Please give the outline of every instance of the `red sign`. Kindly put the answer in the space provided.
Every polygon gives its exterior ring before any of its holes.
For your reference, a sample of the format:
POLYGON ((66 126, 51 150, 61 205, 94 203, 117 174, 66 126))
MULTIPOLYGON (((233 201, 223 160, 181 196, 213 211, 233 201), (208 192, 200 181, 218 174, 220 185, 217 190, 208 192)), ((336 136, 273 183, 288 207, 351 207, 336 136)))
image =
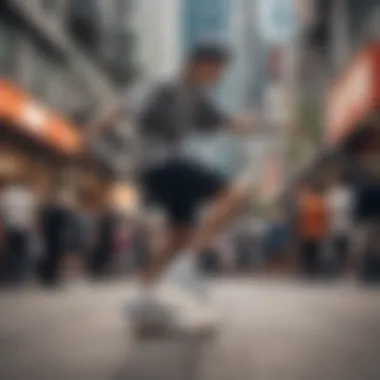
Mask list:
POLYGON ((326 111, 326 137, 327 143, 332 144, 340 143, 354 130, 358 127, 361 121, 380 105, 380 44, 376 44, 367 47, 362 53, 357 56, 350 67, 342 77, 336 82, 327 98, 326 111))

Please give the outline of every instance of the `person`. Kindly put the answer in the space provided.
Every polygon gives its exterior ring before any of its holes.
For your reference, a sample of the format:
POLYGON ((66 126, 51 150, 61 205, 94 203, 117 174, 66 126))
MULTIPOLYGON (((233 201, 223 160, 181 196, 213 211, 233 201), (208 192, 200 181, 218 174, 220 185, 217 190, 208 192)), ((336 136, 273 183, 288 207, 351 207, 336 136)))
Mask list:
POLYGON ((70 207, 71 201, 66 190, 54 188, 50 192, 49 196, 44 204, 41 205, 40 214, 41 236, 42 242, 44 249, 44 253, 38 265, 38 271, 39 279, 42 285, 48 287, 54 287, 59 285, 62 273, 61 266, 66 255, 69 249, 68 235, 69 227, 71 223, 71 218, 70 207))
POLYGON ((31 189, 26 182, 20 180, 5 186, 0 196, 0 213, 3 224, 3 236, 4 241, 3 246, 3 270, 4 282, 8 284, 20 284, 25 280, 28 270, 28 264, 30 261, 31 245, 33 234, 36 233, 36 217, 37 201, 31 189))
POLYGON ((287 259, 286 254, 287 254, 286 250, 288 245, 289 239, 289 233, 284 216, 278 209, 274 214, 271 221, 268 224, 266 235, 266 252, 269 263, 269 271, 272 272, 272 270, 277 271, 283 271, 285 268, 287 259))
POLYGON ((92 235, 91 252, 89 256, 88 265, 90 276, 95 280, 104 278, 108 274, 112 260, 117 222, 117 214, 115 211, 107 201, 105 201, 95 219, 94 226, 91 232, 92 235))
POLYGON ((326 200, 322 193, 321 185, 316 183, 304 184, 301 189, 299 196, 299 216, 298 221, 299 235, 300 261, 302 272, 309 277, 315 277, 321 274, 321 258, 322 250, 328 230, 328 213, 326 200))
POLYGON ((354 201, 353 194, 349 187, 340 178, 340 182, 335 182, 328 192, 327 196, 327 200, 329 212, 329 243, 336 261, 338 272, 343 273, 347 267, 349 260, 350 233, 352 232, 353 220, 353 213, 354 201))
POLYGON ((378 282, 380 278, 380 253, 378 234, 380 230, 380 180, 379 155, 376 143, 374 146, 370 146, 358 155, 359 161, 359 169, 355 179, 354 192, 354 208, 353 212, 355 225, 354 244, 350 266, 357 271, 360 278, 365 281, 373 281, 378 282))
POLYGON ((83 284, 85 269, 85 265, 92 247, 92 232, 93 220, 91 210, 91 205, 89 201, 89 196, 87 191, 82 191, 79 195, 78 199, 72 202, 71 207, 68 208, 67 218, 66 239, 66 251, 64 261, 65 276, 69 283, 76 285, 83 284))
MULTIPOLYGON (((165 243, 159 247, 158 251, 151 254, 149 262, 140 278, 142 286, 140 298, 150 300, 158 282, 176 254, 178 258, 170 267, 170 281, 161 286, 160 300, 161 304, 173 304, 173 299, 177 301, 177 321, 181 320, 186 325, 186 316, 195 315, 188 310, 198 309, 199 324, 207 324, 207 320, 211 321, 209 310, 199 297, 198 286, 189 286, 198 284, 199 276, 196 267, 196 256, 207 249, 215 235, 246 205, 249 195, 249 182, 246 178, 231 181, 198 158, 196 154, 186 154, 183 149, 189 137, 194 133, 216 136, 219 132, 227 129, 241 133, 249 130, 250 124, 245 118, 233 119, 219 108, 208 95, 210 88, 219 81, 230 58, 229 52, 221 46, 201 43, 192 49, 186 61, 180 78, 170 83, 163 84, 150 94, 137 120, 141 145, 140 154, 137 163, 140 185, 148 203, 154 203, 164 210, 168 217, 169 229, 165 243), (206 203, 211 203, 200 223, 197 219, 201 208, 206 203)), ((121 118, 126 109, 123 98, 121 103, 91 126, 92 136, 101 132, 105 127, 114 123, 121 118)))

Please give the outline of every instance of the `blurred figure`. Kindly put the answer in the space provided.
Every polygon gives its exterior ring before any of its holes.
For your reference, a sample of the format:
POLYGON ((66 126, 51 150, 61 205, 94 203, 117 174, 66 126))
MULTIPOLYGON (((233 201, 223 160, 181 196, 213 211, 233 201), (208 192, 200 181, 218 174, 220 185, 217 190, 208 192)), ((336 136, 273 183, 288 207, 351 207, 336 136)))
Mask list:
POLYGON ((112 264, 113 269, 113 273, 118 274, 130 273, 133 269, 133 238, 135 227, 134 223, 127 217, 121 216, 118 222, 116 227, 113 257, 112 264))
MULTIPOLYGON (((137 161, 138 171, 141 187, 147 199, 162 209, 168 217, 170 226, 164 245, 151 256, 147 270, 143 273, 141 299, 147 298, 145 290, 153 288, 165 268, 178 251, 187 247, 180 255, 183 262, 179 263, 176 280, 171 282, 172 289, 168 293, 182 294, 184 296, 172 297, 182 302, 183 311, 188 307, 203 310, 206 317, 207 313, 205 306, 188 285, 194 283, 193 279, 198 277, 196 270, 196 256, 207 248, 214 237, 241 209, 248 201, 248 190, 245 182, 232 183, 215 170, 199 161, 197 155, 187 156, 183 151, 187 138, 194 133, 216 134, 222 130, 240 131, 248 129, 248 124, 242 120, 234 120, 216 105, 208 96, 210 89, 218 83, 229 61, 229 52, 219 46, 211 44, 202 44, 193 49, 186 60, 181 77, 160 87, 150 95, 138 120, 142 149, 137 161), (202 226, 197 226, 197 219, 201 206, 207 202, 212 204, 202 226)), ((120 118, 126 109, 123 98, 120 105, 103 117, 91 130, 97 133, 120 118)), ((184 320, 192 313, 183 313, 184 320)))
POLYGON ((247 272, 258 266, 262 258, 262 248, 261 244, 262 236, 262 230, 260 233, 260 220, 254 219, 248 214, 240 219, 234 226, 232 230, 231 238, 233 242, 235 263, 236 269, 243 272, 247 272))
POLYGON ((359 157, 360 169, 355 181, 355 206, 354 213, 356 226, 353 266, 364 280, 380 281, 380 246, 379 242, 380 220, 380 159, 376 144, 374 146, 367 147, 366 151, 361 153, 359 157))
POLYGON ((20 284, 25 280, 28 273, 29 265, 31 258, 31 247, 33 236, 36 232, 37 228, 37 200, 32 190, 25 181, 8 182, 4 185, 0 195, 0 212, 3 232, 2 259, 2 271, 3 279, 6 284, 20 284))
POLYGON ((343 273, 347 268, 349 251, 350 251, 350 236, 353 231, 353 216, 354 198, 352 190, 338 170, 333 179, 332 184, 327 194, 328 209, 329 215, 329 230, 328 247, 329 253, 333 255, 336 266, 339 273, 343 273))
POLYGON ((77 202, 73 202, 68 212, 68 225, 66 231, 66 249, 64 261, 64 273, 67 280, 72 283, 82 283, 85 272, 85 264, 91 251, 94 235, 94 219, 88 193, 84 191, 80 193, 79 199, 77 202))
POLYGON ((54 189, 49 195, 46 202, 41 208, 41 236, 44 252, 39 264, 39 276, 41 283, 45 286, 51 287, 59 285, 61 278, 63 261, 68 249, 68 232, 71 221, 71 215, 70 208, 71 200, 65 190, 61 189, 54 189))
POLYGON ((88 265, 90 276, 94 279, 99 279, 104 278, 107 274, 111 264, 113 256, 116 230, 117 230, 117 222, 118 218, 117 214, 107 200, 96 214, 93 227, 91 232, 92 234, 92 238, 91 251, 88 258, 88 265))
POLYGON ((134 261, 139 273, 146 271, 150 261, 153 259, 152 255, 160 249, 166 242, 165 238, 167 230, 166 219, 161 211, 153 209, 144 213, 144 214, 140 221, 135 238, 135 259, 134 261))
POLYGON ((268 224, 266 232, 265 241, 266 241, 265 246, 266 254, 268 262, 268 268, 270 272, 275 272, 282 271, 285 269, 287 262, 287 249, 289 241, 289 230, 286 223, 283 215, 280 211, 276 211, 268 224))
POLYGON ((223 258, 228 255, 228 247, 226 243, 225 239, 220 237, 215 240, 214 244, 212 244, 203 251, 199 258, 199 264, 201 271, 209 275, 215 275, 221 272, 223 263, 223 258))
POLYGON ((322 187, 318 184, 315 183, 303 185, 298 196, 298 237, 299 257, 302 273, 307 276, 314 277, 322 273, 322 252, 328 231, 328 208, 326 200, 322 192, 322 187))

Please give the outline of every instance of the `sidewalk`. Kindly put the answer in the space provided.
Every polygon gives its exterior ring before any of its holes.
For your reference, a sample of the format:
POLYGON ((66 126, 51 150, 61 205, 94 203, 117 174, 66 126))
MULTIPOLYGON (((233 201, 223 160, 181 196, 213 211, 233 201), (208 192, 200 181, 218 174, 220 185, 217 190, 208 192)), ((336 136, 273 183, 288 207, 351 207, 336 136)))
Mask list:
MULTIPOLYGON (((378 358, 378 349, 380 345, 380 291, 358 288, 346 283, 320 284, 283 280, 221 279, 214 283, 213 290, 216 303, 224 314, 225 322, 221 336, 216 342, 207 346, 201 358, 199 380, 230 380, 236 378, 240 380, 318 380, 322 379, 343 380, 378 380, 380 376, 380 364, 378 358)), ((0 378, 6 380, 93 380, 150 379, 153 371, 156 379, 179 380, 180 363, 189 347, 179 342, 160 342, 155 345, 144 345, 135 351, 120 314, 129 284, 120 283, 104 284, 70 293, 61 291, 51 292, 33 291, 10 296, 2 294, 0 300, 0 378)))

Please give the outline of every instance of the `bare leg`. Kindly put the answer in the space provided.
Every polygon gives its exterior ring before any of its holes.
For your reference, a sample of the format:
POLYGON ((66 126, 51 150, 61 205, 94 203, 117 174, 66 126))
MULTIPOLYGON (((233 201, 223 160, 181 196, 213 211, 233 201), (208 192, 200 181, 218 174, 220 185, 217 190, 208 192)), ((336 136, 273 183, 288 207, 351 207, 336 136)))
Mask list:
POLYGON ((162 250, 154 254, 153 261, 146 272, 143 277, 144 282, 150 284, 157 278, 162 270, 173 256, 176 251, 186 245, 191 252, 202 252, 210 244, 215 235, 229 223, 247 204, 249 197, 249 188, 248 184, 238 183, 226 192, 219 196, 212 206, 208 214, 200 227, 196 230, 194 234, 191 234, 192 230, 187 227, 177 228, 173 230, 169 237, 168 242, 162 250))
POLYGON ((214 202, 200 227, 193 236, 193 237, 188 247, 190 251, 193 251, 199 253, 208 247, 214 237, 218 233, 240 213, 248 203, 250 193, 248 183, 240 183, 235 185, 226 192, 225 192, 214 202))
POLYGON ((158 274, 166 265, 173 257, 177 251, 183 247, 188 243, 193 231, 192 227, 186 225, 182 226, 173 227, 169 232, 165 244, 156 251, 151 252, 148 268, 142 272, 140 277, 143 283, 147 286, 152 285, 158 274))

